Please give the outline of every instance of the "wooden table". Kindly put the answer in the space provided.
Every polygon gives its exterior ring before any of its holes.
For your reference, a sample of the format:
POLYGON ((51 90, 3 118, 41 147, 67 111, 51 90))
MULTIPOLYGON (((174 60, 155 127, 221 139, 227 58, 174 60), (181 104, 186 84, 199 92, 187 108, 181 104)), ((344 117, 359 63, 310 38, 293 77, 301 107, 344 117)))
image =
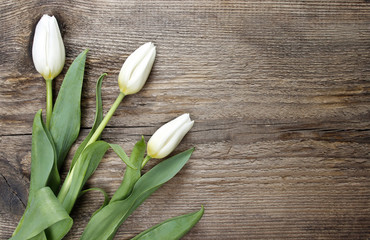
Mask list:
MULTIPOLYGON (((89 48, 82 100, 82 127, 79 139, 69 154, 67 163, 63 170, 64 177, 74 152, 91 127, 95 110, 94 86, 98 77, 103 71, 109 74, 103 84, 104 112, 108 110, 118 93, 117 76, 126 57, 142 43, 153 41, 157 47, 157 58, 150 78, 142 91, 125 99, 116 112, 103 134, 103 140, 121 145, 129 153, 134 143, 144 134, 146 141, 158 127, 180 114, 188 112, 195 121, 195 125, 175 152, 195 146, 196 150, 185 168, 173 179, 155 193, 120 227, 115 239, 128 239, 143 230, 167 218, 196 210, 203 204, 206 210, 203 218, 183 239, 370 239, 370 2, 362 0, 304 1, 189 0, 137 1, 133 0, 77 1, 16 1, 0 0, 0 86, 0 174, 0 239, 9 238, 24 210, 28 194, 30 171, 31 130, 33 117, 37 110, 45 107, 45 83, 34 68, 31 56, 32 37, 35 25, 41 16, 46 13, 55 15, 60 24, 66 49, 66 65, 62 73, 54 82, 55 96, 68 66, 83 49, 89 48)), ((87 185, 104 188, 111 197, 123 177, 124 165, 110 150, 87 185)), ((78 239, 93 212, 102 203, 103 197, 96 193, 90 193, 80 199, 71 215, 76 223, 65 239, 78 239)), ((156 163, 154 159, 145 170, 156 163)))

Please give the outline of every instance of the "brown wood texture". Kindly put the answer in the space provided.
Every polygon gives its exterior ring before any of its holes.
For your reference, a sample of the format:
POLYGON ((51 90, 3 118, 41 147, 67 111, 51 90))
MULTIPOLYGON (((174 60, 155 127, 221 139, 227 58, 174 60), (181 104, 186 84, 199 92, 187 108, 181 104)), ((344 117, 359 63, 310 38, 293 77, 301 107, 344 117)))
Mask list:
MULTIPOLYGON (((115 239, 128 239, 143 230, 165 219, 199 209, 202 203, 205 207, 204 218, 182 239, 370 239, 370 2, 356 0, 310 1, 184 0, 142 1, 136 0, 72 1, 0 0, 0 143, 0 239, 9 238, 24 210, 27 200, 30 170, 32 119, 37 110, 45 107, 45 83, 34 68, 31 56, 32 37, 35 25, 41 16, 46 13, 55 15, 59 21, 66 49, 66 65, 62 73, 54 82, 54 96, 57 92, 67 68, 80 51, 89 47, 82 99, 82 127, 79 139, 70 152, 63 174, 64 177, 74 151, 92 126, 95 109, 95 83, 101 72, 109 73, 103 84, 103 105, 106 113, 118 94, 117 77, 123 62, 130 53, 143 43, 151 41, 157 45, 157 57, 151 76, 142 91, 124 99, 102 135, 104 140, 121 145, 129 153, 134 143, 144 134, 146 141, 159 126, 182 113, 189 112, 196 123, 175 152, 195 146, 196 150, 186 166, 179 174, 150 197, 120 228, 115 239)), ((110 150, 88 183, 89 187, 102 187, 111 197, 123 177, 124 165, 110 150)), ((65 239, 78 239, 92 214, 104 198, 96 193, 90 193, 80 199, 71 215, 74 219, 74 226, 65 239)), ((155 164, 154 159, 144 170, 155 164)))

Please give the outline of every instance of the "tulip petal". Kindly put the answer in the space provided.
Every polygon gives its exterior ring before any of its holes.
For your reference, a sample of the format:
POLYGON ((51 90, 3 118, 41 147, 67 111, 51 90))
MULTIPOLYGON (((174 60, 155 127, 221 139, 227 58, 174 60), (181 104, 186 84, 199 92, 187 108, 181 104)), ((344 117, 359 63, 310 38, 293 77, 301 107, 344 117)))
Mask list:
MULTIPOLYGON (((174 136, 179 136, 175 133, 177 132, 185 125, 188 123, 192 122, 190 119, 190 115, 187 113, 180 116, 165 124, 156 131, 153 135, 148 142, 148 148, 147 150, 149 155, 153 158, 163 158, 158 156, 163 156, 163 153, 160 155, 159 154, 162 148, 164 148, 169 142, 173 141, 174 136)), ((175 144, 170 144, 170 146, 174 146, 170 152, 176 147, 175 144)), ((190 129, 193 123, 192 123, 188 130, 184 133, 184 136, 189 129, 190 129)), ((181 138, 178 142, 178 144, 181 140, 181 138)), ((175 143, 177 142, 176 140, 175 143)), ((168 151, 167 149, 166 152, 168 151)))
POLYGON ((42 75, 46 75, 48 71, 47 67, 47 63, 46 50, 47 46, 48 24, 48 20, 49 16, 48 15, 44 15, 40 20, 36 26, 34 36, 32 51, 32 56, 35 67, 38 72, 42 75))
POLYGON ((126 60, 123 65, 121 69, 119 78, 121 79, 122 77, 122 84, 123 84, 127 85, 133 71, 139 62, 144 58, 145 54, 149 49, 150 45, 150 43, 146 43, 134 51, 126 60))
POLYGON ((65 53, 64 46, 56 18, 54 16, 50 18, 49 25, 48 51, 48 65, 50 69, 50 78, 52 79, 56 77, 62 70, 64 64, 65 58, 65 53))
POLYGON ((157 154, 157 158, 163 158, 169 155, 179 144, 188 131, 191 129, 194 123, 194 121, 190 121, 192 122, 188 122, 183 125, 175 132, 171 138, 167 143, 157 154))
POLYGON ((145 57, 136 67, 130 78, 128 83, 128 87, 127 87, 131 94, 138 93, 144 85, 151 71, 154 61, 156 53, 156 49, 154 46, 145 57))
MULTIPOLYGON (((156 47, 150 42, 149 42, 142 45, 129 56, 124 63, 120 71, 118 81, 121 92, 125 93, 126 95, 135 93, 139 91, 145 83, 146 79, 141 76, 148 75, 150 74, 145 72, 150 72, 153 62, 149 65, 151 57, 149 60, 145 60, 148 56, 152 54, 152 49, 156 47), (138 66, 141 66, 141 62, 144 60, 148 64, 144 68, 140 67, 141 73, 138 72, 134 79, 131 79, 133 74, 138 66)), ((155 58, 155 51, 154 56, 155 58)), ((154 58, 153 61, 154 63, 154 58)))

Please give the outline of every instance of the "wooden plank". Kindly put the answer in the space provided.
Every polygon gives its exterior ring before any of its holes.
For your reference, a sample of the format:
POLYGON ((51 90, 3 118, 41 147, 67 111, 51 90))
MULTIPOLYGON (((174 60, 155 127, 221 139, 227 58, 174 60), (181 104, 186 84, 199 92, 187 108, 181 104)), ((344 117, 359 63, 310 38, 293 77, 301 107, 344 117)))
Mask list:
MULTIPOLYGON (((66 68, 54 82, 56 94, 67 68, 80 51, 89 47, 82 103, 82 132, 77 144, 86 136, 93 121, 95 104, 94 89, 97 78, 105 71, 109 74, 103 84, 103 101, 105 113, 118 94, 117 76, 125 58, 142 43, 152 41, 156 44, 158 53, 152 73, 143 90, 138 94, 127 97, 117 110, 103 134, 103 140, 119 144, 129 151, 142 134, 147 139, 162 124, 182 113, 189 112, 196 123, 176 152, 195 146, 196 150, 190 161, 180 173, 145 202, 122 226, 115 239, 128 239, 143 230, 167 218, 196 210, 202 203, 206 210, 204 217, 184 239, 370 239, 370 106, 370 5, 368 1, 321 1, 317 0, 305 1, 280 0, 276 1, 227 1, 195 0, 136 1, 132 0, 76 1, 1 1, 0 5, 0 132, 0 239, 9 238, 23 212, 27 199, 29 183, 32 119, 37 110, 45 107, 45 84, 34 68, 31 56, 32 36, 35 25, 43 13, 55 14, 61 27, 67 54, 66 68)), ((87 185, 104 188, 111 197, 123 177, 124 166, 112 152, 108 153, 87 185)), ((78 239, 92 214, 102 201, 102 195, 90 193, 81 198, 72 214, 75 224, 65 239, 78 239)), ((62 174, 65 177, 73 152, 77 149, 74 145, 62 174)), ((154 165, 154 160, 146 169, 154 165)))
MULTIPOLYGON (((203 220, 189 236, 189 239, 199 238, 214 239, 242 239, 247 235, 252 234, 253 238, 294 238, 298 237, 312 238, 319 234, 325 238, 353 236, 362 238, 367 236, 368 213, 366 208, 370 193, 368 156, 362 156, 368 147, 358 143, 317 141, 313 140, 291 140, 287 141, 259 141, 247 145, 226 143, 210 144, 197 144, 197 149, 189 163, 182 172, 151 197, 123 226, 118 234, 117 239, 125 239, 159 221, 175 215, 196 209, 200 204, 204 204, 207 210, 203 220), (292 157, 290 152, 298 152, 292 157)), ((110 151, 87 186, 100 186, 112 194, 119 184, 123 173, 123 163, 110 151)), ((77 206, 77 210, 72 215, 75 220, 75 225, 69 236, 71 240, 80 234, 90 215, 102 200, 102 196, 92 193, 84 197, 77 206)), ((1 215, 6 216, 0 224, 10 231, 15 226, 19 208, 7 208, 3 206, 1 215)), ((4 145, 8 149, 17 142, 26 147, 30 137, 11 136, 5 139, 4 145)), ((108 131, 106 139, 113 140, 128 149, 135 137, 127 137, 122 141, 117 140, 114 132, 108 131)), ((12 165, 20 160, 1 151, 12 165)), ((5 177, 19 176, 19 173, 9 174, 12 168, 5 171, 2 165, 1 172, 8 173, 5 177)), ((27 185, 27 178, 19 180, 15 186, 27 185)), ((188 137, 179 150, 188 148, 190 144, 188 137)), ((10 195, 15 191, 10 187, 5 193, 10 195)))

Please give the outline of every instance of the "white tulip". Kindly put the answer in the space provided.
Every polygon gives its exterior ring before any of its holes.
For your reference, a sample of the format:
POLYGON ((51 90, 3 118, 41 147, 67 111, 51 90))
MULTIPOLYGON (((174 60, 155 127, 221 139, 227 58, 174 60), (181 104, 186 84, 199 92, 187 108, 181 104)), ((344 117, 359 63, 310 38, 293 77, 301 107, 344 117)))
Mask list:
POLYGON ((163 158, 170 154, 177 146, 189 130, 190 130, 194 123, 190 118, 189 114, 184 114, 180 116, 167 123, 161 127, 153 134, 148 143, 147 147, 147 151, 148 155, 152 158, 163 158))
POLYGON ((118 81, 119 87, 121 92, 125 94, 125 95, 134 94, 141 90, 145 83, 149 75, 153 65, 156 54, 156 48, 153 43, 149 42, 140 47, 131 54, 124 63, 120 71, 118 81))
POLYGON ((53 16, 43 15, 36 27, 34 36, 32 52, 32 56, 35 67, 38 72, 43 76, 45 80, 51 80, 55 78, 62 71, 65 61, 65 50, 63 42, 56 18, 53 16))

